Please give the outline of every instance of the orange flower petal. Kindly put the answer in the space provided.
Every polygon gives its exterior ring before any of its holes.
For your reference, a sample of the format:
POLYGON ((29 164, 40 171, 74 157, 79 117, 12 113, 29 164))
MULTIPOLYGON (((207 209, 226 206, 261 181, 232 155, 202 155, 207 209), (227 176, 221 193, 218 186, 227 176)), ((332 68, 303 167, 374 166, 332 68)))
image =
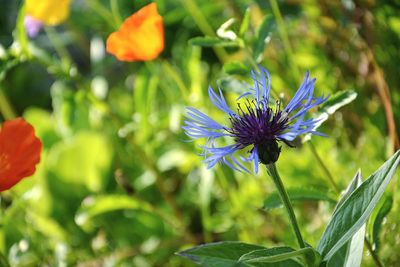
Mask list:
POLYGON ((22 118, 17 118, 17 119, 5 121, 0 131, 0 192, 9 189, 25 177, 30 176, 35 172, 36 166, 40 160, 40 155, 42 147, 42 143, 35 135, 33 127, 22 118))
POLYGON ((151 3, 129 17, 122 24, 118 31, 114 32, 108 37, 106 47, 108 52, 112 54, 122 61, 145 61, 154 59, 164 50, 164 34, 162 18, 157 11, 157 7, 156 3, 151 3))

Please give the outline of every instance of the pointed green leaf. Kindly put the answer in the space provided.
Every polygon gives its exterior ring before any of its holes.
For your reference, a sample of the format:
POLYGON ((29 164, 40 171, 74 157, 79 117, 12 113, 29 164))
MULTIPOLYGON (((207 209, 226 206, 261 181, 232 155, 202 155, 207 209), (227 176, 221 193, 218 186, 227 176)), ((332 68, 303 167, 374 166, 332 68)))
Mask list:
POLYGON ((241 262, 249 263, 253 264, 258 263, 268 264, 262 266, 271 266, 275 267, 279 266, 286 267, 294 267, 303 266, 302 261, 304 260, 304 256, 307 254, 311 255, 314 259, 313 262, 318 261, 319 257, 318 253, 310 247, 304 248, 297 250, 297 251, 289 247, 276 247, 274 248, 257 250, 246 254, 242 256, 239 260, 241 262))
POLYGON ((266 15, 263 19, 257 31, 256 40, 253 47, 253 57, 257 62, 261 62, 262 60, 262 56, 266 45, 269 41, 271 32, 274 24, 274 20, 272 16, 270 15, 266 15))
POLYGON ((89 197, 85 198, 81 205, 75 217, 75 222, 85 230, 90 231, 93 227, 93 218, 99 215, 113 211, 126 209, 133 210, 146 210, 151 211, 152 209, 150 205, 145 202, 132 197, 133 196, 119 195, 102 195, 104 196, 89 197))
MULTIPOLYGON (((307 201, 325 201, 329 202, 334 203, 336 202, 334 198, 330 196, 328 192, 320 189, 306 188, 288 188, 287 191, 290 199, 292 203, 307 201)), ((273 191, 264 201, 263 209, 270 209, 277 208, 282 206, 282 202, 278 193, 273 191)))
POLYGON ((242 255, 246 254, 252 251, 264 249, 264 247, 256 245, 248 244, 240 242, 232 241, 223 242, 211 243, 199 246, 177 253, 178 255, 186 258, 202 266, 209 267, 242 267, 253 266, 249 264, 243 263, 238 261, 242 255))
POLYGON ((337 203, 334 210, 334 214, 337 211, 344 202, 344 201, 348 199, 353 192, 354 191, 362 184, 363 180, 361 173, 361 172, 360 168, 355 175, 350 183, 342 194, 342 196, 337 203))
MULTIPOLYGON (((315 114, 315 118, 318 122, 314 129, 315 130, 324 122, 328 119, 329 115, 331 115, 335 113, 338 109, 350 103, 357 97, 357 93, 355 91, 351 90, 344 90, 346 91, 341 91, 336 93, 329 98, 321 107, 315 114)), ((303 143, 309 141, 311 138, 311 134, 308 134, 304 136, 302 141, 303 143)))
POLYGON ((217 85, 223 89, 229 89, 229 91, 234 92, 240 94, 242 94, 246 92, 253 87, 248 83, 237 79, 232 76, 228 76, 217 80, 217 85))
POLYGON ((352 102, 357 97, 357 93, 355 91, 351 90, 347 90, 343 91, 340 91, 331 96, 321 107, 316 114, 320 115, 323 113, 327 113, 328 115, 332 115, 335 111, 344 106, 352 102))
POLYGON ((334 213, 318 245, 317 249, 321 254, 324 261, 329 260, 365 223, 382 196, 388 184, 393 176, 400 161, 400 150, 399 150, 353 192, 334 213))
POLYGON ((251 72, 250 68, 241 62, 239 61, 233 61, 224 64, 223 68, 225 72, 231 75, 236 74, 242 75, 246 75, 251 72))
POLYGON ((247 30, 250 24, 250 18, 251 12, 250 8, 247 8, 244 14, 242 22, 240 26, 239 35, 241 36, 245 35, 244 34, 247 30))
POLYGON ((380 243, 379 234, 381 230, 381 227, 383 223, 385 218, 390 211, 393 205, 393 196, 389 195, 385 195, 379 203, 377 207, 371 215, 369 222, 368 228, 368 233, 373 245, 374 251, 378 251, 380 247, 380 243))
MULTIPOLYGON (((327 267, 334 267, 338 266, 349 267, 359 267, 361 263, 364 243, 365 233, 366 228, 364 224, 349 241, 340 248, 331 258, 327 263, 327 267)), ((362 178, 360 170, 359 170, 345 191, 342 197, 337 204, 334 212, 343 204, 346 199, 348 199, 355 189, 359 187, 362 183, 362 178)))
POLYGON ((206 37, 196 37, 189 40, 189 44, 192 45, 206 47, 236 47, 240 46, 240 43, 235 41, 229 41, 220 39, 216 37, 204 36, 206 37))

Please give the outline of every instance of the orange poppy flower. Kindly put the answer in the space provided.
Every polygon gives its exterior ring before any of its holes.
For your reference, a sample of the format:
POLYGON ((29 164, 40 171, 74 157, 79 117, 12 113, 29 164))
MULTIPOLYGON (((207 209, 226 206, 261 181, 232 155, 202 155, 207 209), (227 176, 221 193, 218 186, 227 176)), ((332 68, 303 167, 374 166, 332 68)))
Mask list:
POLYGON ((120 61, 145 61, 154 59, 164 50, 164 34, 162 18, 157 11, 157 7, 156 3, 151 3, 129 17, 125 20, 118 31, 114 32, 108 37, 106 46, 108 52, 116 56, 120 61))
POLYGON ((0 192, 10 188, 20 181, 23 177, 31 176, 35 171, 35 166, 39 163, 42 146, 41 142, 35 135, 33 127, 22 118, 19 118, 11 120, 5 122, 0 130, 0 192))

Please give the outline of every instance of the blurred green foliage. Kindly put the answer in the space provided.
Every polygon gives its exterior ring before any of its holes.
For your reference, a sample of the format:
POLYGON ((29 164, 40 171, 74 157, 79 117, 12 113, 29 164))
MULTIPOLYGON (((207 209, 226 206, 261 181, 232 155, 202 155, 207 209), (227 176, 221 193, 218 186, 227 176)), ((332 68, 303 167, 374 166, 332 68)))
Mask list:
MULTIPOLYGON (((306 188, 326 193, 327 198, 339 199, 339 193, 328 179, 330 175, 339 191, 344 189, 359 167, 366 177, 379 167, 398 145, 397 133, 400 123, 400 64, 400 3, 396 1, 261 1, 202 1, 196 0, 156 1, 165 26, 166 49, 157 60, 150 62, 124 63, 105 53, 105 39, 118 25, 108 0, 74 0, 69 20, 57 28, 45 28, 37 38, 29 40, 24 34, 20 10, 23 1, 0 0, 0 109, 3 120, 21 115, 33 125, 44 144, 41 162, 35 175, 23 181, 12 190, 1 194, 0 227, 0 249, 14 266, 191 266, 189 262, 174 255, 177 251, 205 242, 224 240, 237 240, 269 246, 280 244, 294 245, 295 241, 282 209, 263 210, 264 200, 274 192, 272 182, 267 177, 265 170, 255 176, 235 172, 220 165, 209 171, 201 162, 199 143, 188 142, 181 129, 185 106, 193 106, 207 112, 218 121, 228 120, 212 108, 206 92, 208 86, 220 86, 233 106, 238 95, 250 87, 249 71, 259 64, 265 65, 272 74, 273 97, 288 100, 298 87, 306 70, 316 79, 316 95, 331 94, 353 89, 358 95, 356 100, 331 115, 321 128, 330 138, 313 137, 310 143, 299 144, 296 148, 285 147, 277 164, 285 183, 292 189, 306 188), (322 158, 327 170, 319 164, 316 153, 322 158)), ((397 252, 400 248, 399 187, 395 178, 387 196, 374 216, 378 218, 368 229, 368 237, 385 266, 396 266, 400 260, 397 252)), ((334 207, 331 201, 297 201, 295 207, 305 239, 315 246, 334 207)), ((118 0, 119 12, 124 19, 149 1, 118 0)), ((370 253, 366 249, 362 266, 375 266, 370 253)))

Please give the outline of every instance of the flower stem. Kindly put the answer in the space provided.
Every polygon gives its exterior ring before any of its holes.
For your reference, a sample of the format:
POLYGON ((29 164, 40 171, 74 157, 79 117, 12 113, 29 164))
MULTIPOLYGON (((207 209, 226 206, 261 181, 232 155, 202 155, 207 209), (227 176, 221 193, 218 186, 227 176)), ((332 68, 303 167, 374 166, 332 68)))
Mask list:
POLYGON ((299 244, 300 248, 305 248, 306 246, 301 234, 296 218, 294 211, 287 192, 284 186, 276 168, 275 163, 271 163, 266 165, 268 173, 274 182, 283 203, 288 213, 289 218, 293 229, 295 233, 297 240, 299 244))
POLYGON ((10 265, 7 259, 4 254, 0 252, 0 266, 9 267, 10 267, 10 265))
POLYGON ((282 41, 283 46, 289 61, 294 77, 299 77, 300 75, 299 70, 296 64, 294 57, 293 49, 292 48, 289 40, 289 36, 286 30, 285 22, 284 22, 277 0, 270 0, 271 10, 272 8, 272 13, 274 14, 275 20, 278 26, 278 34, 279 34, 282 41))
POLYGON ((317 160, 320 166, 326 175, 329 181, 336 192, 336 193, 340 194, 341 190, 340 189, 336 183, 331 173, 319 155, 315 147, 311 141, 308 142, 310 148, 313 155, 317 160))
POLYGON ((12 119, 16 117, 16 114, 12 106, 5 93, 3 88, 0 88, 0 114, 4 116, 2 117, 7 120, 12 119))
POLYGON ((112 15, 114 19, 114 22, 116 26, 116 28, 120 28, 119 27, 122 23, 122 19, 119 11, 118 2, 115 0, 110 0, 110 3, 112 15))

